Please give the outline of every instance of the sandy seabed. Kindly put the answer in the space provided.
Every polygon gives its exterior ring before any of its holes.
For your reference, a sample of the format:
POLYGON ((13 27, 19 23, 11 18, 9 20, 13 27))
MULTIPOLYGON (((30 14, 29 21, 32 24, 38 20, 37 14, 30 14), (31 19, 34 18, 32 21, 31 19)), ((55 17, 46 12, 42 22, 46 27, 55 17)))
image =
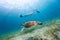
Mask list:
POLYGON ((9 35, 3 38, 0 38, 0 40, 60 40, 60 19, 55 19, 53 20, 52 20, 48 22, 46 22, 42 25, 36 25, 29 29, 26 29, 21 32, 16 33, 13 35, 9 35))

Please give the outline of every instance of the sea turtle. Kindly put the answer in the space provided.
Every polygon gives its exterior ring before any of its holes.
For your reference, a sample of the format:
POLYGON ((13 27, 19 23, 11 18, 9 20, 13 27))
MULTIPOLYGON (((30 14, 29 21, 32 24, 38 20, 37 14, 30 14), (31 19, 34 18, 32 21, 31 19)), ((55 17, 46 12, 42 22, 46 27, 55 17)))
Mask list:
POLYGON ((29 28, 35 25, 42 25, 42 22, 32 21, 31 21, 24 23, 22 26, 26 27, 24 28, 29 28))

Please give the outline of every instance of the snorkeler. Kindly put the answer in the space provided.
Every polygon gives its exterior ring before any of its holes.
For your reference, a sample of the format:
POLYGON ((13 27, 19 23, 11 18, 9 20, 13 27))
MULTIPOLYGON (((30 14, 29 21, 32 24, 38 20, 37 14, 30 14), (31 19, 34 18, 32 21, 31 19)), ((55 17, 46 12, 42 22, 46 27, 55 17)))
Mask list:
POLYGON ((20 14, 20 17, 31 16, 33 15, 33 12, 29 13, 31 14, 24 15, 20 14))
MULTIPOLYGON (((29 14, 31 17, 35 12, 40 13, 40 11, 35 10, 29 14)), ((22 16, 24 15, 22 15, 21 13, 20 17, 24 17, 25 16, 29 16, 27 15, 22 16)))

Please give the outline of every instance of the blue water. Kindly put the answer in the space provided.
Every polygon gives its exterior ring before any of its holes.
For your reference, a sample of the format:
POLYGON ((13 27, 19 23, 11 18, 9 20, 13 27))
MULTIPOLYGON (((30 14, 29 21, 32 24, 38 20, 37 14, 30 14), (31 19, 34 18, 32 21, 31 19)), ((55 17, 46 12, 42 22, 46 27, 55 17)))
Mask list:
MULTIPOLYGON (((46 21, 56 18, 60 18, 60 1, 58 0, 54 3, 53 2, 48 4, 48 6, 44 6, 46 7, 42 8, 42 10, 38 9, 40 8, 38 3, 38 6, 35 7, 41 12, 39 13, 35 13, 31 16, 27 15, 29 16, 25 16, 21 18, 20 19, 19 13, 23 13, 19 11, 21 10, 15 9, 10 10, 0 6, 0 35, 1 35, 15 31, 16 31, 22 28, 22 27, 19 26, 19 25, 24 23, 28 21, 40 21, 44 23, 46 21)), ((26 13, 28 13, 27 11, 26 13)))

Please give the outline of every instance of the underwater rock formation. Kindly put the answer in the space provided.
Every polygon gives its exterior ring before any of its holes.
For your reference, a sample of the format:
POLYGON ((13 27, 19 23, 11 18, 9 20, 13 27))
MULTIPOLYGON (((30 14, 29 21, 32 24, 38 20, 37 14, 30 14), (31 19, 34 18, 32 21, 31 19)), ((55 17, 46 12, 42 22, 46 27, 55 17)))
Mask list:
POLYGON ((60 40, 60 20, 55 20, 47 22, 45 24, 41 25, 36 25, 29 29, 30 28, 26 28, 29 30, 25 30, 21 32, 20 33, 20 34, 14 37, 13 37, 5 40, 60 40))

